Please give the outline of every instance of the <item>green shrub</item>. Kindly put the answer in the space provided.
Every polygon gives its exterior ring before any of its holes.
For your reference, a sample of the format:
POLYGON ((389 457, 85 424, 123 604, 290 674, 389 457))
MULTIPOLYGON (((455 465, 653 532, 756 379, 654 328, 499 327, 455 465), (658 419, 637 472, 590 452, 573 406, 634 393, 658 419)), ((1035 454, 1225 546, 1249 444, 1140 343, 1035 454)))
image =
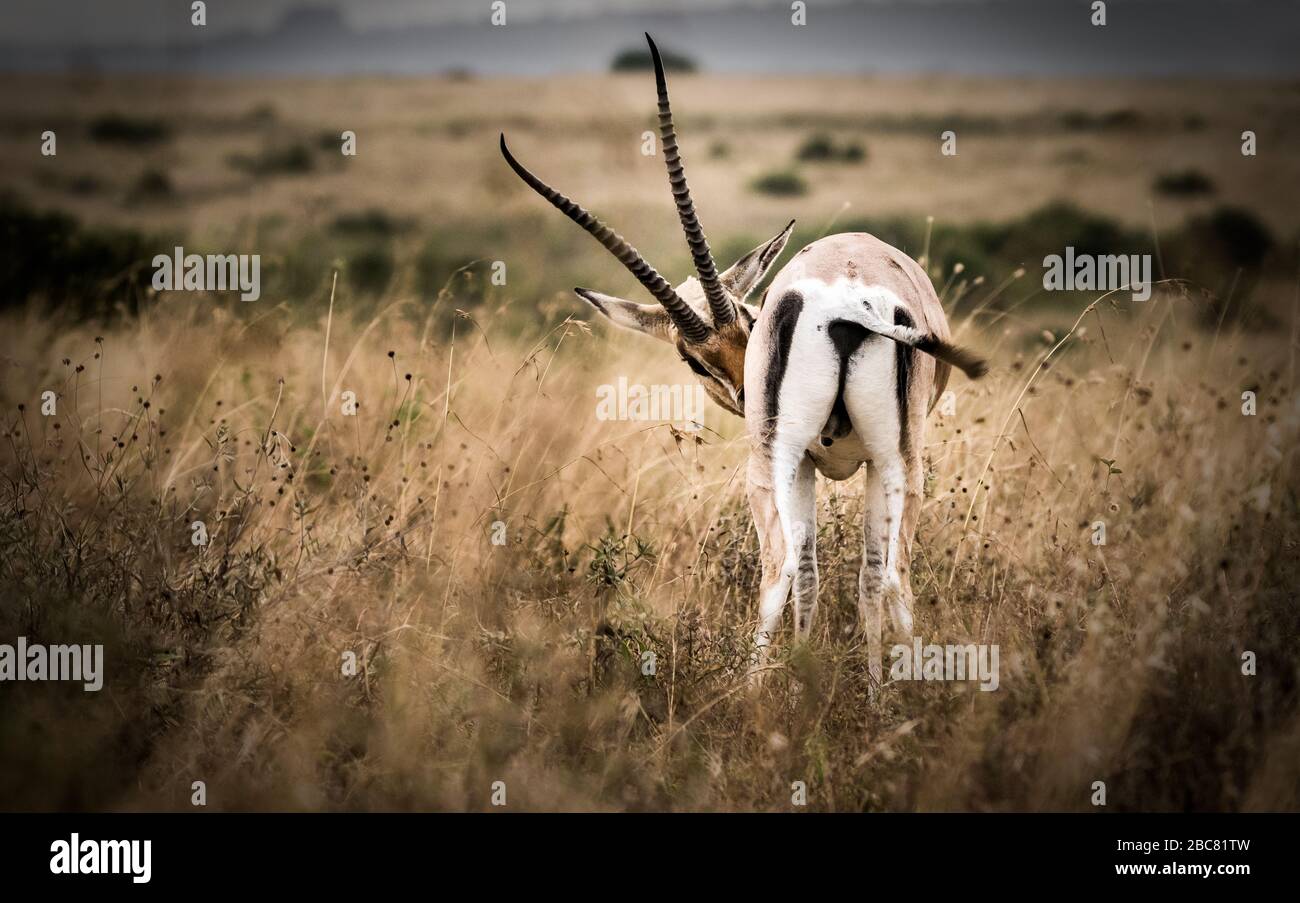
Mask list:
POLYGON ((808 186, 805 180, 794 170, 780 170, 766 173, 753 180, 750 185, 751 189, 757 193, 783 197, 806 195, 808 186))
POLYGON ((1142 114, 1136 110, 1125 108, 1103 112, 1099 114, 1080 110, 1069 110, 1060 115, 1061 126, 1071 131, 1098 131, 1132 129, 1142 125, 1144 121, 1142 114))
POLYGON ((1280 329, 1280 323, 1267 307, 1254 303, 1254 293, 1277 247, 1269 228, 1254 214, 1238 208, 1220 207, 1208 214, 1191 219, 1183 228, 1162 240, 1166 267, 1170 275, 1189 281, 1197 295, 1208 302, 1199 308, 1201 324, 1208 329, 1235 327, 1251 330, 1280 329))
POLYGON ((867 155, 864 147, 860 143, 853 142, 842 146, 840 152, 840 159, 844 162, 859 162, 865 159, 867 155))
POLYGON ((1211 178, 1196 170, 1189 169, 1182 171, 1162 174, 1156 178, 1153 187, 1157 193, 1172 196, 1191 196, 1212 193, 1215 187, 1211 178))
POLYGON ((311 150, 304 144, 297 142, 287 145, 265 147, 255 155, 237 154, 231 155, 228 159, 229 165, 256 177, 303 174, 310 172, 315 168, 315 162, 311 150))
POLYGON ((1275 245, 1270 229, 1254 214, 1241 208, 1219 207, 1209 214, 1190 220, 1175 241, 1189 261, 1223 269, 1254 268, 1261 266, 1275 245))
POLYGON ((339 154, 343 145, 342 131, 323 131, 317 134, 315 142, 317 149, 327 153, 339 154))
POLYGON ((139 118, 115 113, 101 116, 90 122, 89 135, 94 141, 140 146, 155 144, 167 140, 170 136, 170 131, 165 122, 159 119, 149 118, 139 118))
MULTIPOLYGON (((262 267, 263 296, 270 294, 285 297, 312 299, 326 297, 335 271, 342 266, 337 247, 332 247, 328 237, 315 230, 307 230, 296 235, 281 253, 263 256, 262 267)), ((340 285, 345 287, 346 283, 341 277, 340 285)))
POLYGON ((278 119, 278 113, 275 105, 269 102, 263 102, 254 106, 245 114, 244 119, 249 123, 255 125, 269 125, 275 123, 278 119))
POLYGON ((833 137, 825 133, 815 133, 805 140, 796 153, 796 159, 806 162, 858 162, 865 158, 865 150, 861 144, 854 142, 836 143, 833 137))
POLYGON ((106 315, 119 303, 133 310, 150 285, 152 256, 173 246, 172 241, 149 237, 132 229, 83 227, 73 216, 63 213, 34 211, 13 196, 0 196, 0 306, 18 305, 42 297, 51 308, 65 305, 84 316, 106 315))
POLYGON ((408 220, 395 218, 381 208, 369 208, 364 210, 340 214, 333 221, 330 227, 333 232, 342 236, 358 238, 375 237, 391 237, 410 230, 412 223, 408 220))
POLYGON ((71 176, 64 185, 67 192, 75 196, 88 196, 99 194, 104 188, 103 182, 96 176, 90 173, 82 173, 71 176))
POLYGON ((358 293, 379 295, 383 293, 390 285, 397 265, 392 252, 385 244, 373 244, 361 248, 348 257, 346 265, 346 275, 349 283, 358 293))
POLYGON ((169 176, 165 171, 154 168, 148 168, 141 173, 129 191, 129 200, 133 202, 144 202, 155 201, 171 197, 175 193, 169 176))
POLYGON ((1075 248, 1075 253, 1096 255, 1152 253, 1153 245, 1150 235, 1143 231, 1129 230, 1109 217, 1087 212, 1070 203, 1054 202, 1031 212, 1019 220, 988 228, 987 251, 1008 261, 1033 266, 1040 265, 1044 255, 1062 253, 1067 246, 1075 248))
POLYGON ((836 149, 833 139, 825 133, 816 133, 805 140, 796 153, 797 159, 805 161, 823 161, 835 159, 836 149))
MULTIPOLYGON (((430 239, 422 248, 415 258, 415 286, 421 297, 431 302, 446 287, 454 274, 474 261, 472 256, 447 249, 444 238, 436 237, 430 239)), ((451 286, 464 297, 474 301, 482 296, 482 280, 466 280, 459 285, 451 286)))

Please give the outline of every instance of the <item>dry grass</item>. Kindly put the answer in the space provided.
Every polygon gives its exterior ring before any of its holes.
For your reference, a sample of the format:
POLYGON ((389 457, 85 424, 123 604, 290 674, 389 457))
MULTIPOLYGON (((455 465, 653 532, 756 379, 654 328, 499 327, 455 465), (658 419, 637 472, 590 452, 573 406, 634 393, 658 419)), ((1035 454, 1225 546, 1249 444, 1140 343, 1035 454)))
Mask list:
POLYGON ((1279 239, 1263 269, 1207 273, 1207 284, 1237 298, 1231 314, 1171 285, 1144 305, 1108 298, 1084 315, 1021 284, 998 295, 999 273, 1040 264, 1022 253, 934 276, 963 335, 996 364, 982 383, 954 379, 955 415, 929 418, 927 495, 914 564, 918 632, 929 641, 998 643, 1002 686, 988 694, 964 684, 896 683, 869 699, 865 651, 852 633, 861 542, 859 480, 819 486, 822 620, 807 649, 781 648, 773 678, 756 698, 740 690, 755 612, 756 548, 742 489, 745 442, 738 421, 710 406, 703 434, 595 417, 598 385, 676 383, 689 377, 674 355, 652 342, 559 320, 578 309, 567 285, 633 292, 628 276, 509 175, 494 147, 504 127, 522 159, 611 221, 672 277, 688 266, 658 158, 640 156, 641 131, 653 127, 653 88, 640 76, 538 82, 367 78, 312 81, 0 77, 0 150, 15 161, 0 178, 32 205, 146 231, 135 245, 262 253, 268 272, 291 261, 305 276, 277 281, 256 305, 188 293, 145 299, 140 314, 97 327, 10 303, 0 315, 0 638, 105 643, 108 676, 100 694, 56 684, 0 686, 0 808, 188 809, 193 781, 206 781, 210 809, 487 809, 493 781, 506 781, 509 809, 790 810, 792 781, 806 781, 810 810, 1091 810, 1092 782, 1105 780, 1110 809, 1300 809, 1300 609, 1296 599, 1300 493, 1294 259, 1297 85, 937 78, 739 79, 702 75, 672 82, 694 190, 719 255, 744 251, 796 215, 809 238, 863 216, 1007 223, 1060 197, 1164 238, 1189 216, 1223 203, 1254 210, 1279 239), (337 223, 381 209, 403 230, 369 240, 394 254, 393 280, 359 295, 346 264, 330 306, 331 258, 353 252, 337 223), (800 144, 820 130, 867 148, 864 163, 799 168, 809 193, 794 199, 761 197, 746 187, 758 173, 791 166, 800 144), (482 263, 435 300, 415 276, 415 257, 431 247, 439 274, 468 258, 509 260, 509 288, 485 286, 482 263), (94 140, 92 121, 121 112, 163 123, 166 137, 137 147, 94 140), (1158 174, 1183 168, 1213 175, 1212 198, 1147 203, 1158 174), (264 162, 306 146, 310 173, 231 166, 232 157, 264 162), (358 131, 358 157, 344 159, 320 142, 346 128, 358 131), (171 195, 131 200, 143 171, 165 175, 171 195), (937 134, 955 120, 960 154, 941 158, 937 134), (58 130, 59 156, 38 157, 32 135, 58 130), (1238 134, 1258 128, 1261 156, 1241 157, 1238 134), (45 390, 59 393, 56 416, 39 412, 45 390), (1258 392, 1258 415, 1240 413, 1245 390, 1258 392), (1240 673, 1244 650, 1259 658, 1255 677, 1240 673), (340 413, 346 391, 361 402, 355 418, 340 413), (210 542, 192 545, 192 523, 202 520, 210 542), (1106 546, 1092 545, 1094 522, 1106 523, 1106 546))
POLYGON ((1300 804, 1296 575, 1299 405, 1292 340, 1198 331, 1190 299, 1166 290, 1144 305, 1099 303, 1070 334, 1050 338, 1006 315, 957 324, 997 365, 983 383, 955 382, 956 416, 930 418, 926 499, 914 569, 919 633, 931 641, 999 643, 1002 688, 989 694, 958 684, 889 684, 877 702, 867 698, 865 650, 851 633, 861 535, 859 481, 819 486, 822 615, 813 645, 792 651, 784 634, 779 668, 757 698, 739 691, 754 617, 755 543, 743 498, 744 441, 737 422, 714 408, 699 439, 662 425, 597 421, 594 389, 623 375, 645 384, 685 378, 673 356, 650 343, 567 324, 544 334, 509 330, 511 298, 493 294, 472 316, 452 316, 459 284, 433 307, 404 301, 357 322, 345 296, 314 320, 271 307, 244 318, 189 296, 102 331, 13 314, 5 325, 0 627, 6 635, 106 643, 109 677, 102 694, 45 685, 5 702, 0 793, 6 808, 186 808, 196 779, 215 809, 488 809, 492 781, 506 781, 510 809, 791 809, 791 782, 806 781, 811 810, 1084 810, 1099 779, 1113 809, 1296 809, 1300 804), (60 393, 57 417, 37 411, 45 388, 60 393), (1240 394, 1258 391, 1259 415, 1242 416, 1240 394), (1258 655, 1258 676, 1241 675, 1242 651, 1258 655), (359 414, 342 416, 341 392, 356 392, 359 414), (209 544, 191 545, 193 521, 205 522, 209 544), (340 673, 347 651, 360 660, 355 678, 340 673), (1097 520, 1106 522, 1107 545, 1090 543, 1097 520), (505 523, 506 545, 492 545, 493 523, 505 523), (643 652, 655 653, 656 674, 642 675, 643 652))

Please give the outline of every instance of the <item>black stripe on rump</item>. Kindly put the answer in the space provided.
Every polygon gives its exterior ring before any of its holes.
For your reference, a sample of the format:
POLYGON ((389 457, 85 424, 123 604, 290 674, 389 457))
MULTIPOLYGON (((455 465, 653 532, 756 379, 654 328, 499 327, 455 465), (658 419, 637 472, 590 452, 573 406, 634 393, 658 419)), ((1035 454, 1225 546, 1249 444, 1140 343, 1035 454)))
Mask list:
MULTIPOLYGON (((909 451, 909 432, 907 427, 909 383, 913 360, 913 349, 900 343, 895 343, 896 365, 896 396, 899 419, 899 445, 901 454, 906 457, 909 451)), ((894 307, 894 324, 914 329, 915 323, 910 314, 901 307, 894 307)))
POLYGON ((772 343, 769 360, 765 376, 765 400, 766 426, 765 437, 770 441, 775 432, 780 390, 789 360, 789 354, 794 332, 803 307, 803 297, 798 291, 788 291, 778 299, 772 312, 772 343))

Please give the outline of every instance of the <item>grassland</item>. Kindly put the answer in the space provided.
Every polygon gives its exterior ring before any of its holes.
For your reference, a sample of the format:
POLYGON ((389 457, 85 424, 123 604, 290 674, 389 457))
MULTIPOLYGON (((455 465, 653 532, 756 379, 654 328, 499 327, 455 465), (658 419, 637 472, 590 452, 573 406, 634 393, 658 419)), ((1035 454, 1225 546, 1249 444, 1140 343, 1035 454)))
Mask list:
POLYGON ((674 98, 697 201, 721 258, 800 215, 803 239, 873 216, 927 263, 960 335, 995 364, 983 382, 954 381, 955 413, 930 417, 925 504, 914 565, 918 631, 928 641, 998 643, 1002 685, 990 694, 965 684, 893 683, 870 699, 864 646, 852 632, 861 534, 859 481, 819 486, 822 622, 807 648, 781 641, 779 668, 758 696, 743 691, 758 575, 742 480, 746 449, 740 422, 711 406, 703 433, 595 418, 596 388, 622 377, 645 384, 683 382, 683 367, 659 346, 571 320, 573 283, 633 294, 626 274, 509 179, 491 144, 504 126, 522 157, 611 221, 672 276, 686 272, 660 162, 637 152, 652 110, 644 80, 239 82, 24 82, 4 94, 5 184, 33 208, 68 210, 84 228, 131 229, 144 249, 175 237, 197 247, 260 252, 285 264, 262 301, 148 292, 121 280, 100 286, 110 309, 135 291, 136 312, 88 320, 9 297, 0 330, 3 485, 0 490, 0 637, 105 643, 109 674, 101 694, 57 684, 0 689, 0 806, 11 809, 188 809, 196 780, 214 809, 489 809, 493 782, 505 781, 510 809, 790 810, 793 781, 808 785, 808 810, 1089 810, 1099 780, 1112 810, 1300 809, 1300 610, 1297 601, 1300 490, 1293 152, 1241 159, 1238 135, 1251 119, 1273 148, 1294 139, 1296 86, 880 80, 734 82, 682 77, 674 98), (1127 243, 1140 236, 1164 257, 1166 281, 1145 304, 1115 294, 1044 298, 1033 237, 1127 243), (1222 207, 1251 210, 1272 238, 1242 258, 1235 228, 1193 224, 1222 207), (863 144, 864 159, 812 165, 795 159, 812 133, 863 144), (798 166, 809 192, 777 199, 747 188, 759 173, 798 166), (1153 195, 1160 174, 1195 170, 1213 179, 1209 197, 1153 195), (358 255, 379 246, 389 252, 387 278, 357 279, 358 255), (36 123, 60 131, 57 164, 30 151, 36 123), (360 154, 344 160, 318 138, 356 129, 360 154), (938 157, 938 130, 959 111, 957 158, 938 157), (136 192, 144 170, 165 174, 166 191, 136 192), (485 262, 507 261, 507 285, 491 285, 485 262), (1072 201, 1087 214, 1041 214, 1054 200, 1072 201), (58 394, 55 415, 40 412, 45 390, 58 394), (361 402, 356 417, 342 414, 345 391, 361 402), (132 125, 95 121, 129 108, 132 125))

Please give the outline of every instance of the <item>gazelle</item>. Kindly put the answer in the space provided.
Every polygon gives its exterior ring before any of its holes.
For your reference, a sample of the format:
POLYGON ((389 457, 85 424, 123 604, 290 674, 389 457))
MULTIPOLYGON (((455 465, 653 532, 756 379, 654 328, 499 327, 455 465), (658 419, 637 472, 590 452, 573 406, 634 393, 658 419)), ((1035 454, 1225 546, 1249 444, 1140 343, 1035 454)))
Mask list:
POLYGON ((676 139, 662 61, 653 40, 647 35, 655 69, 660 133, 672 191, 697 274, 674 288, 623 238, 591 214, 537 178, 514 158, 501 135, 501 152, 522 180, 594 237, 632 273, 659 303, 649 306, 580 287, 575 294, 619 326, 650 335, 672 345, 718 405, 745 418, 751 445, 746 488, 760 544, 762 577, 754 663, 761 670, 787 600, 793 590, 795 639, 806 639, 815 621, 818 583, 815 542, 815 473, 841 481, 864 469, 865 501, 864 546, 858 593, 859 626, 867 635, 873 677, 879 679, 882 606, 900 635, 912 633, 911 545, 921 505, 925 416, 945 389, 951 365, 977 379, 987 368, 981 359, 952 344, 944 312, 925 270, 906 254, 864 232, 830 235, 804 247, 774 278, 759 308, 745 300, 781 254, 793 230, 794 221, 719 274, 694 209, 676 139))

